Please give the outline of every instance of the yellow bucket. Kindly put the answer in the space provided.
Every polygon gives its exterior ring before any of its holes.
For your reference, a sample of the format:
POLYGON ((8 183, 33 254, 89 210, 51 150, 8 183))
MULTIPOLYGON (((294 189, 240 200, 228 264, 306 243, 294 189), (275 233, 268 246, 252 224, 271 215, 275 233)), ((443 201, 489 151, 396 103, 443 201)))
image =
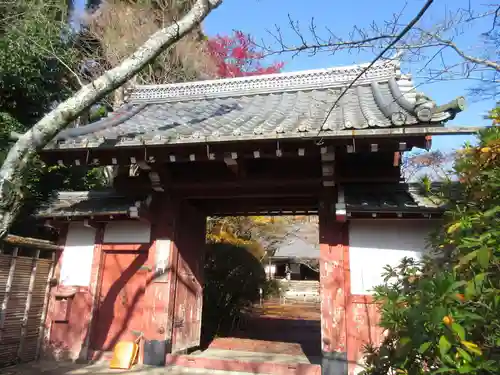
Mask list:
POLYGON ((113 356, 110 363, 110 369, 130 369, 137 361, 139 347, 138 343, 134 342, 118 342, 114 348, 113 352, 113 356))

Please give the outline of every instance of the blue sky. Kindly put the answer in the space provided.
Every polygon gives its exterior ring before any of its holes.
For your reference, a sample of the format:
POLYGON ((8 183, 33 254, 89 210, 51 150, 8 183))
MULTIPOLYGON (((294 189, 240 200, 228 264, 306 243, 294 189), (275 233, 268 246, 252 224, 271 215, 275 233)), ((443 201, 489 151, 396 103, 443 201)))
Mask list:
MULTIPOLYGON (((295 21, 299 22, 306 33, 312 17, 318 26, 320 35, 325 27, 340 35, 346 36, 353 26, 366 27, 373 22, 380 24, 404 8, 402 22, 408 22, 423 6, 425 0, 377 0, 256 0, 224 0, 223 4, 208 16, 204 24, 204 30, 208 35, 229 34, 234 30, 240 30, 248 33, 257 40, 264 40, 267 45, 273 43, 273 39, 269 33, 279 27, 286 42, 297 42, 297 38, 288 23, 288 15, 295 21)), ((493 100, 480 101, 467 97, 467 88, 474 84, 470 81, 453 81, 425 84, 425 80, 414 76, 415 81, 419 88, 439 104, 445 103, 460 95, 466 96, 468 104, 466 111, 459 114, 448 126, 456 125, 471 126, 489 125, 490 121, 483 119, 484 114, 495 105, 493 100)), ((285 62, 285 71, 292 71, 322 68, 368 62, 375 56, 368 52, 359 54, 339 54, 334 56, 324 53, 311 56, 305 53, 294 57, 290 55, 280 55, 275 59, 285 62)), ((421 25, 428 26, 436 22, 442 21, 448 9, 455 9, 460 6, 466 8, 470 2, 479 6, 484 3, 477 0, 436 0, 421 21, 421 25)), ((478 48, 482 45, 478 38, 479 34, 492 26, 480 22, 475 24, 456 40, 459 45, 475 48, 472 53, 479 53, 478 48)), ((433 138, 433 148, 445 151, 459 147, 467 140, 473 140, 473 136, 443 136, 433 138)), ((422 66, 418 64, 402 66, 404 73, 416 73, 422 66)), ((82 9, 86 0, 76 0, 76 9, 82 9)), ((454 53, 448 53, 450 63, 459 60, 454 53)))
MULTIPOLYGON (((322 28, 326 26, 335 33, 346 36, 355 24, 361 27, 369 26, 373 21, 381 23, 395 13, 399 13, 404 5, 405 1, 387 0, 372 1, 368 0, 343 1, 339 0, 225 0, 223 4, 208 17, 204 24, 204 30, 208 35, 229 34, 234 30, 240 30, 250 34, 257 40, 263 39, 268 44, 273 43, 273 39, 269 33, 279 27, 286 42, 297 42, 297 38, 288 23, 288 15, 303 26, 306 36, 309 23, 313 17, 317 26, 322 28)), ((275 58, 285 62, 285 71, 291 71, 339 66, 365 62, 369 62, 374 56, 370 53, 354 54, 340 54, 333 56, 327 52, 312 56, 305 54, 296 56, 280 55, 275 58)), ((474 83, 467 81, 442 82, 430 84, 422 84, 423 80, 413 76, 420 89, 440 104, 445 103, 460 95, 467 95, 466 89, 474 83)), ((449 125, 466 125, 470 126, 489 125, 489 121, 483 119, 483 115, 494 106, 494 100, 482 101, 467 97, 468 105, 466 111, 458 115, 449 125)), ((430 25, 443 19, 447 9, 454 9, 458 6, 468 6, 468 0, 436 0, 422 20, 423 25, 430 25)), ((472 140, 474 137, 460 136, 442 136, 433 138, 433 149, 448 150, 459 147, 467 140, 472 140)), ((491 25, 478 23, 457 40, 464 46, 480 46, 478 35, 491 25)), ((424 0, 408 0, 403 17, 405 23, 411 19, 424 4, 424 0)), ((416 73, 421 66, 415 63, 411 66, 403 65, 403 72, 408 73, 416 73)), ((449 54, 450 58, 455 59, 454 54, 449 54)))

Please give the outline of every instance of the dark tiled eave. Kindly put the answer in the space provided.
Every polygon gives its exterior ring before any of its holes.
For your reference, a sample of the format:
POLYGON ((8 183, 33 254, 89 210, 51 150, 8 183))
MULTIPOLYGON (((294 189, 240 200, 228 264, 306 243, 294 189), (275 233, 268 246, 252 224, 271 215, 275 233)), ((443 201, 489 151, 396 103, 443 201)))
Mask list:
POLYGON ((146 197, 131 197, 119 194, 113 191, 83 191, 81 192, 58 192, 45 204, 40 207, 35 213, 35 217, 41 219, 76 220, 90 218, 103 218, 107 219, 120 218, 137 218, 146 212, 148 206, 146 197))
POLYGON ((436 197, 430 197, 423 192, 419 184, 402 184, 381 184, 359 185, 346 185, 342 187, 344 203, 337 204, 337 210, 345 210, 348 216, 353 217, 364 217, 373 214, 382 214, 382 217, 401 216, 408 216, 412 217, 424 215, 441 215, 446 208, 445 204, 436 197))

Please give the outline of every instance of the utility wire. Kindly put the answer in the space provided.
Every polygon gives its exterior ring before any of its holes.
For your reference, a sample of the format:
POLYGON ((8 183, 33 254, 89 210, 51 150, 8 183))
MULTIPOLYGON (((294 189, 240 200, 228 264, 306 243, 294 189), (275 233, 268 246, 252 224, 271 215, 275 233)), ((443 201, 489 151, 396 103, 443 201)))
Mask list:
MULTIPOLYGON (((419 12, 395 38, 380 54, 376 56, 374 60, 360 72, 348 86, 344 90, 335 101, 329 110, 325 118, 318 131, 317 135, 318 137, 323 129, 323 127, 330 116, 333 110, 342 98, 347 92, 351 88, 352 88, 356 81, 364 75, 368 70, 372 68, 375 63, 383 57, 386 52, 393 48, 395 44, 399 42, 413 27, 423 16, 428 9, 432 4, 435 0, 427 0, 424 6, 419 12)), ((319 143, 323 142, 321 138, 318 142, 319 143)))

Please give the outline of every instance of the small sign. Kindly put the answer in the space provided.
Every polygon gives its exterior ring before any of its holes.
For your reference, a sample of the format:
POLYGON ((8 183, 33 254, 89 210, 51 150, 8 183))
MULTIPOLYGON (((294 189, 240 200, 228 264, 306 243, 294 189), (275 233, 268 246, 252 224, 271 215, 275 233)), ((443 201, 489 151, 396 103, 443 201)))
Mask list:
POLYGON ((166 272, 169 266, 170 253, 171 249, 171 239, 157 239, 155 247, 155 272, 157 276, 154 282, 166 282, 168 273, 166 272))

